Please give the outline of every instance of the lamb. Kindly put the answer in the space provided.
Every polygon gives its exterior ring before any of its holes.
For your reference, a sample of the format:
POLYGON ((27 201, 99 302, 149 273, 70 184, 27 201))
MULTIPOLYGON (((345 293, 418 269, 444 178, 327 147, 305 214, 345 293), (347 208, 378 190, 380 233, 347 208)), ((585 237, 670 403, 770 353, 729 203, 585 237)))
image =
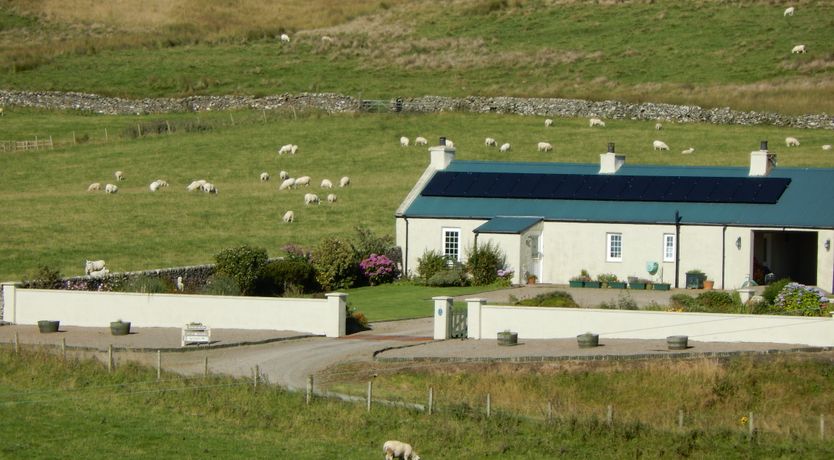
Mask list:
POLYGON ((187 191, 194 191, 201 188, 203 185, 207 183, 207 182, 208 181, 200 179, 202 180, 197 180, 192 182, 186 187, 187 191))
POLYGON ((119 170, 114 173, 114 175, 117 181, 121 181, 125 179, 123 171, 119 170))
POLYGON ((551 144, 546 142, 540 142, 537 144, 537 148, 539 152, 548 152, 552 151, 553 148, 551 144))
POLYGON ((294 213, 292 210, 288 210, 283 216, 283 222, 288 223, 292 223, 294 220, 294 213))
POLYGON ((654 140, 653 143, 653 149, 656 150, 669 150, 669 148, 667 144, 659 140, 654 140))
POLYGON ((681 151, 681 154, 690 154, 694 153, 695 150, 694 147, 691 147, 687 149, 681 151))
POLYGON ((327 201, 330 203, 335 203, 337 200, 337 195, 332 193, 327 195, 327 201))
POLYGON ((804 44, 800 45, 797 45, 792 48, 791 53, 794 54, 804 54, 806 53, 806 49, 804 44))
POLYGON ((289 43, 290 41, 290 37, 286 34, 284 33, 280 35, 280 38, 281 42, 285 43, 289 43))
POLYGON ((260 181, 265 182, 270 180, 270 174, 269 176, 268 172, 262 172, 260 175, 260 181))
POLYGON ((90 184, 87 189, 87 191, 97 191, 101 190, 101 185, 99 182, 95 182, 95 183, 90 184))
POLYGON ((283 181, 279 187, 279 191, 284 190, 290 189, 295 187, 295 179, 291 178, 288 178, 283 181))
POLYGON ((118 192, 118 188, 116 185, 107 183, 105 186, 105 193, 112 194, 112 193, 116 193, 118 192))
POLYGON ((304 196, 305 205, 313 204, 313 203, 317 204, 321 204, 319 198, 316 194, 308 193, 304 196))
POLYGON ((589 127, 596 127, 594 126, 604 127, 606 126, 604 122, 600 119, 598 118, 593 118, 589 119, 589 127))
POLYGON ((420 456, 416 453, 410 444, 394 440, 389 440, 384 443, 383 450, 386 460, 392 460, 396 458, 404 460, 420 460, 420 456))
POLYGON ((400 143, 402 147, 408 147, 409 145, 409 138, 404 136, 403 135, 400 139, 400 143))
POLYGON ((340 187, 344 188, 350 185, 350 178, 347 176, 345 176, 340 179, 340 187))
POLYGON ((800 143, 798 139, 794 137, 787 137, 786 136, 785 141, 787 147, 796 147, 800 146, 800 143))
POLYGON ((279 172, 279 175, 280 179, 284 180, 289 178, 290 177, 288 172, 283 170, 279 172))
POLYGON ((333 186, 332 182, 328 179, 323 179, 320 185, 322 189, 323 188, 331 189, 334 187, 333 186))
POLYGON ((85 274, 89 275, 90 274, 95 271, 99 271, 105 268, 105 260, 96 260, 92 261, 88 260, 85 260, 85 274))
POLYGON ((822 150, 827 151, 833 150, 832 149, 832 145, 830 144, 826 144, 822 146, 822 150))
POLYGON ((663 129, 663 125, 659 122, 658 121, 655 125, 655 130, 661 130, 663 129))
POLYGON ((176 289, 181 292, 184 291, 184 283, 183 278, 182 276, 178 276, 176 280, 176 289))
POLYGON ((295 185, 296 187, 301 186, 309 186, 310 180, 311 180, 310 176, 304 176, 297 178, 295 181, 295 185))
POLYGON ((103 269, 97 271, 93 271, 88 274, 91 278, 104 278, 109 274, 109 270, 107 268, 103 268, 103 269))
POLYGON ((546 119, 544 122, 545 127, 552 127, 554 122, 553 121, 552 119, 546 119))
POLYGON ((485 146, 497 146, 497 142, 494 138, 488 137, 486 138, 485 139, 485 146))
POLYGON ((291 144, 290 152, 293 156, 294 155, 298 152, 299 148, 298 145, 293 144, 292 146, 291 144))
POLYGON ((151 192, 156 192, 161 186, 159 182, 157 181, 153 181, 155 182, 150 183, 149 188, 151 192))
POLYGON ((505 143, 501 145, 499 149, 500 152, 508 152, 511 150, 511 146, 509 143, 505 143))
POLYGON ((286 144, 279 148, 278 153, 278 155, 282 155, 286 153, 291 153, 293 146, 292 144, 286 144))
POLYGON ((783 17, 792 16, 793 16, 795 11, 795 7, 791 6, 792 7, 789 7, 784 10, 783 17))
POLYGON ((454 142, 452 140, 448 139, 447 138, 445 144, 447 147, 454 148, 454 142))
POLYGON ((214 194, 218 194, 220 192, 219 191, 214 184, 207 182, 201 186, 201 190, 206 193, 214 194))
POLYGON ((414 144, 424 146, 428 144, 428 142, 426 138, 421 136, 419 136, 415 138, 414 144))

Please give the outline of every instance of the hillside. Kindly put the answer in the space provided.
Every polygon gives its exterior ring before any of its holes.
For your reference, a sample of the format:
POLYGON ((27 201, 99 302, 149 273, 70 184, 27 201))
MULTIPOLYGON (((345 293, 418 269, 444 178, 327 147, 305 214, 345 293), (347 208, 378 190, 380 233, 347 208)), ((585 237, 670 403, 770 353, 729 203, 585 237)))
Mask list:
POLYGON ((323 91, 382 98, 433 94, 452 96, 485 95, 585 98, 679 103, 787 113, 834 112, 834 3, 818 1, 799 2, 794 17, 783 17, 783 4, 765 1, 733 3, 713 1, 600 2, 529 0, 370 1, 341 2, 286 0, 267 2, 200 2, 185 0, 144 2, 139 12, 128 2, 13 0, 0 7, 0 59, 3 69, 0 88, 91 92, 129 97, 204 94, 276 94, 286 92, 323 91), (802 43, 808 48, 808 54, 790 54, 792 46, 802 43), (293 41, 283 45, 276 37, 287 32, 293 41))

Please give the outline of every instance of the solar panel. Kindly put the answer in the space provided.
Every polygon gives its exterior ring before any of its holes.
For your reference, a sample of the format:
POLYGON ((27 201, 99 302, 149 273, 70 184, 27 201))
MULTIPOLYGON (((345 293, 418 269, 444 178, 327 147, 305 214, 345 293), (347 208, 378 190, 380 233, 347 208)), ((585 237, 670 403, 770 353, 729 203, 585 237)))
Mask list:
POLYGON ((577 200, 681 202, 775 204, 791 182, 790 178, 751 177, 701 177, 679 176, 626 176, 606 175, 457 172, 440 171, 431 179, 422 192, 423 196, 577 200))

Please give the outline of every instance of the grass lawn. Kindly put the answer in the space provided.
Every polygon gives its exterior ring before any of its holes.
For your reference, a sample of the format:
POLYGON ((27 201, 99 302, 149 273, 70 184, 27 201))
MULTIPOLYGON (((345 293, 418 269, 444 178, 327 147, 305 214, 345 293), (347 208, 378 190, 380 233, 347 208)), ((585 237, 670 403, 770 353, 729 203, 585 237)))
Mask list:
MULTIPOLYGON (((349 295, 348 300, 350 305, 365 314, 369 321, 382 321, 433 316, 433 304, 432 297, 439 296, 455 296, 480 293, 501 288, 497 286, 438 287, 430 287, 417 285, 406 282, 345 290, 349 295)), ((465 308, 465 302, 456 304, 465 308)))

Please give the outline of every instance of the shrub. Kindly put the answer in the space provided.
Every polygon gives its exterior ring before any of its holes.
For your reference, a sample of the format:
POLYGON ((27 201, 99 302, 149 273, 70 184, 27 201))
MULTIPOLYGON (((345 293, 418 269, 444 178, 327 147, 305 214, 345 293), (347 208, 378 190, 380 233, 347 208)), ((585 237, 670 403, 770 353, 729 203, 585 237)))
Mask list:
POLYGON ((365 315, 360 311, 359 311, 348 302, 346 305, 346 333, 349 334, 366 330, 369 330, 368 321, 365 315))
POLYGON ((602 274, 597 275, 597 281, 605 283, 614 282, 618 280, 616 274, 604 273, 602 274))
POLYGON ((242 294, 249 295, 253 289, 256 280, 262 267, 267 263, 268 258, 266 250, 262 248, 253 248, 247 245, 236 247, 223 250, 215 255, 216 265, 216 273, 219 275, 224 275, 234 279, 242 294))
POLYGON ((635 300, 627 293, 624 292, 619 294, 617 301, 603 302, 597 308, 604 309, 631 310, 638 310, 639 308, 635 300))
POLYGON ((499 269, 497 272, 497 280, 499 285, 506 287, 508 287, 512 284, 512 280, 514 273, 512 270, 506 269, 499 269))
POLYGON ((437 287, 462 286, 466 286, 468 283, 467 277, 462 265, 456 262, 452 267, 446 268, 435 273, 428 279, 426 284, 430 286, 437 287))
POLYGON ((202 293, 212 295, 235 296, 240 295, 241 291, 239 286, 235 280, 229 276, 216 274, 209 279, 202 289, 202 293))
POLYGON ((316 271, 316 279, 325 290, 331 290, 341 288, 348 288, 354 285, 359 275, 358 265, 359 261, 358 255, 350 242, 338 238, 330 237, 324 239, 317 245, 312 254, 313 265, 316 271))
POLYGON ((253 291, 256 295, 267 296, 280 296, 292 294, 317 292, 321 289, 316 279, 315 269, 312 264, 304 258, 286 258, 268 263, 260 270, 253 291))
POLYGON ((787 284, 777 296, 774 305, 776 311, 789 314, 793 314, 805 316, 823 316, 827 314, 829 300, 822 292, 815 288, 792 282, 787 284))
POLYGON ((705 310, 692 296, 685 294, 675 294, 670 297, 670 309, 675 311, 698 312, 704 312, 705 310))
POLYGON ((293 244, 289 244, 282 247, 286 254, 285 259, 294 260, 300 260, 306 262, 310 262, 312 258, 311 252, 300 246, 293 244))
POLYGON ((398 273, 397 267, 393 261, 384 255, 378 255, 372 253, 369 257, 359 263, 363 273, 372 286, 391 282, 397 277, 398 273))
POLYGON ((489 241, 485 244, 479 245, 473 245, 468 251, 466 269, 472 276, 472 283, 475 285, 485 285, 490 284, 496 281, 498 277, 497 272, 505 267, 506 259, 504 254, 498 246, 489 241))
POLYGON ((578 306, 570 294, 563 291, 555 291, 538 295, 534 297, 520 300, 515 302, 515 305, 526 306, 566 307, 570 308, 578 306))
POLYGON ((713 312, 729 312, 735 310, 736 305, 731 294, 720 291, 705 291, 698 295, 695 300, 699 304, 704 307, 706 311, 713 312))
POLYGON ((402 249, 396 245, 394 238, 390 235, 376 236, 370 229, 365 226, 357 226, 355 229, 357 233, 356 241, 354 246, 358 254, 360 259, 367 259, 371 254, 383 255, 392 261, 398 271, 402 265, 402 249))
POLYGON ((435 274, 448 268, 447 258, 438 252, 433 250, 426 250, 423 254, 417 261, 417 275, 427 283, 435 274))
POLYGON ((164 293, 173 291, 173 287, 168 280, 152 276, 141 275, 127 280, 126 282, 119 286, 119 290, 123 292, 150 293, 164 293))
POLYGON ((771 283, 763 290, 762 296, 768 305, 774 305, 777 295, 782 291, 785 286, 792 281, 788 278, 784 278, 771 283))
POLYGON ((31 277, 31 281, 29 281, 29 287, 36 289, 57 289, 61 287, 61 280, 62 276, 59 270, 53 270, 47 265, 41 265, 38 269, 31 277))

